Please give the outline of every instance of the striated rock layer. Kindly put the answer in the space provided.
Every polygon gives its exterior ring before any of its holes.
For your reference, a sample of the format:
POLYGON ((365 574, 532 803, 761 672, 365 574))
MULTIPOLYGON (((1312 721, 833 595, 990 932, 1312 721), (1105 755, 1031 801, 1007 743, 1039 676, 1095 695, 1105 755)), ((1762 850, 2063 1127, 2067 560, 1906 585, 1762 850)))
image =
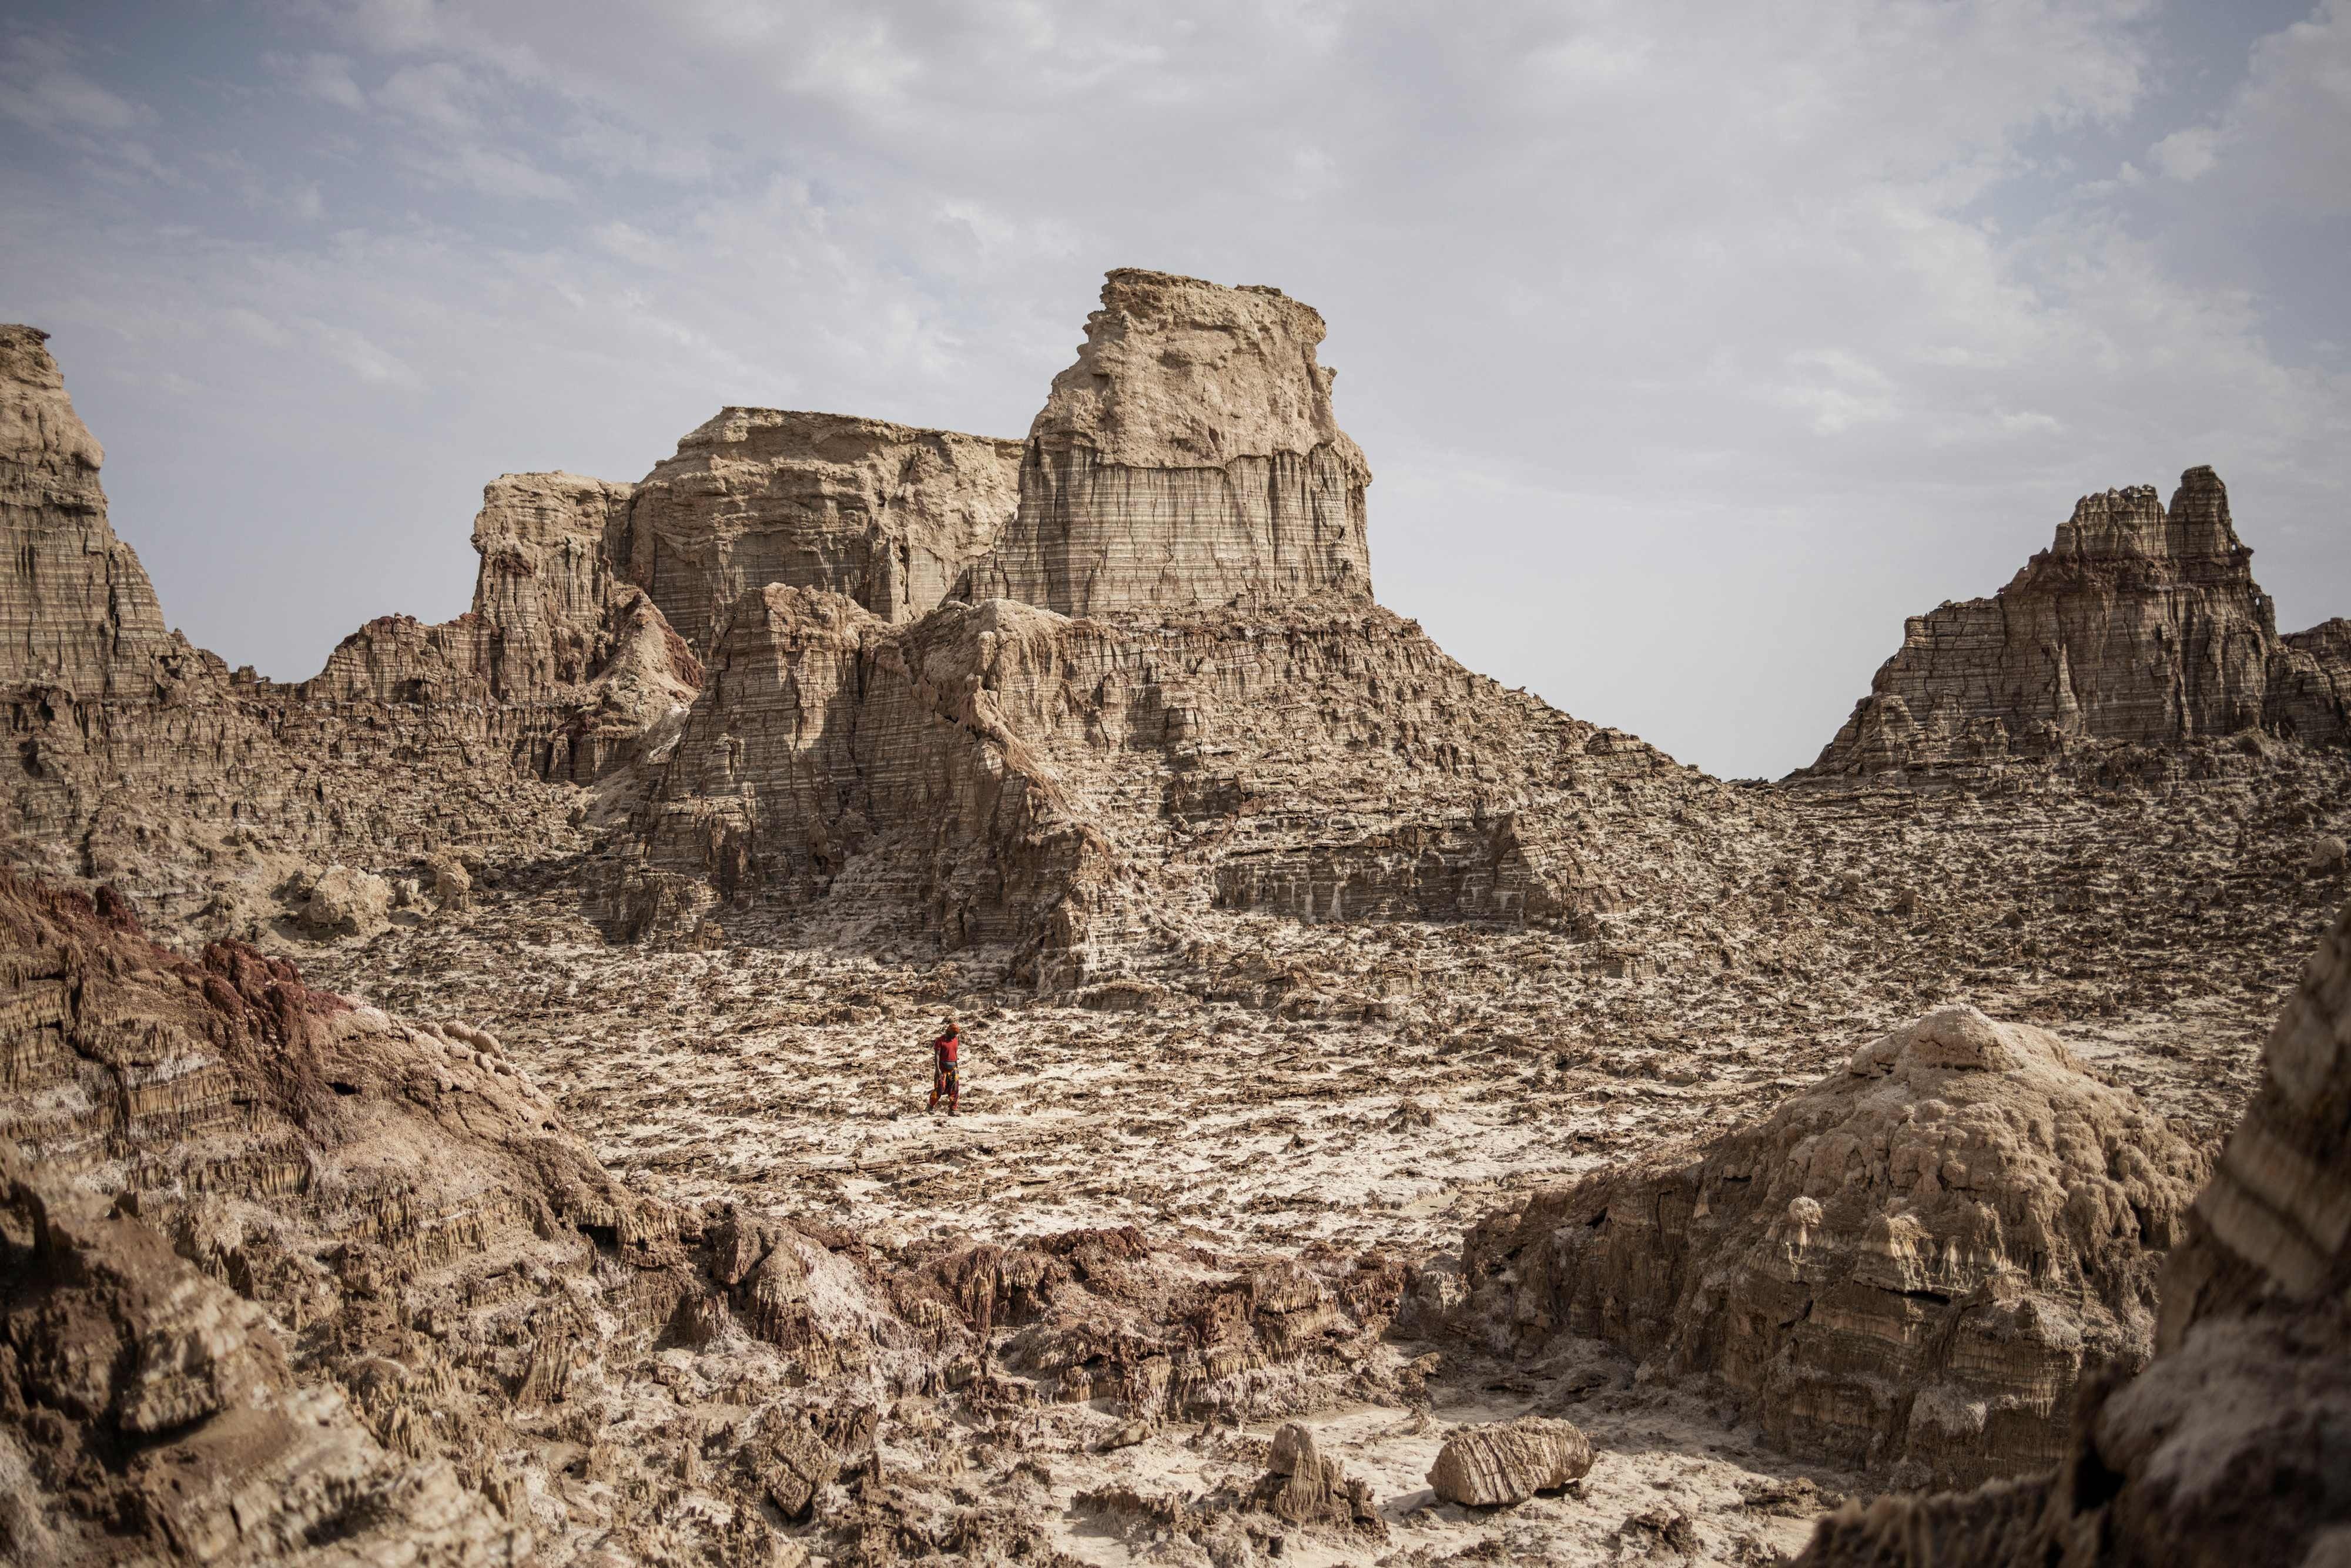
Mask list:
POLYGON ((1020 456, 1019 512, 996 549, 971 567, 963 597, 1019 599, 1075 617, 1294 598, 1327 592, 1365 601, 1372 596, 1364 496, 1371 476, 1361 452, 1338 426, 1330 396, 1334 373, 1315 361, 1326 327, 1317 312, 1270 287, 1228 287, 1155 272, 1123 268, 1110 273, 1077 361, 1057 377, 1020 456))
POLYGON ((1887 1499, 1825 1520, 1801 1561, 1816 1568, 1967 1563, 2077 1568, 2129 1563, 2226 1568, 2250 1563, 2322 1565, 2339 1562, 2351 1532, 2351 1472, 2342 1461, 2351 1421, 2351 906, 2328 931, 2266 1046, 2262 1085, 2189 1215, 2183 1238, 2165 1266, 2156 1359, 2137 1378, 2109 1383, 2084 1402, 2051 1471, 1962 1495, 1887 1499))
POLYGON ((2103 1375, 2137 1369, 2155 1344, 2155 1277, 2204 1166, 2201 1156, 2128 1093, 2087 1078, 2054 1036, 1956 1007, 1934 1013, 1855 1052, 1847 1069, 1690 1158, 1686 1150, 1598 1175, 1479 1223, 1465 1245, 1470 1322, 1502 1347, 1531 1352, 1562 1332, 1606 1339, 1670 1375, 1702 1376, 1731 1393, 1777 1443, 1919 1482, 1966 1482, 2029 1469, 2055 1458, 2080 1389, 2103 1375))
POLYGON ((2168 509, 2147 486, 2083 497, 2053 541, 1992 598, 1949 604, 1908 622, 1903 648, 1878 670, 1870 692, 1805 776, 1944 775, 1991 769, 2005 762, 2061 759, 2117 747, 2158 745, 2263 728, 2317 743, 2351 738, 2351 664, 2343 633, 2325 627, 2281 638, 2272 601, 2252 577, 2251 553, 2233 530, 2225 489, 2210 467, 2187 469, 2168 509))
POLYGON ((73 409, 58 369, 44 346, 47 335, 27 326, 0 325, 0 525, 9 544, 9 573, 0 580, 0 683, 53 687, 63 699, 146 698, 193 660, 193 649, 168 632, 150 580, 134 552, 110 531, 99 475, 104 453, 73 409))
POLYGON ((1015 511, 1019 486, 1019 444, 841 415, 729 407, 680 441, 675 455, 656 465, 635 490, 611 547, 615 568, 650 593, 669 621, 699 653, 710 654, 732 607, 743 595, 772 584, 843 594, 887 623, 916 619, 942 602, 969 564, 998 541, 1015 511))
POLYGON ((291 687, 258 679, 167 632, 137 557, 112 536, 98 476, 100 452, 74 415, 39 332, 7 327, 0 331, 0 508, 18 580, 0 599, 8 648, 0 680, 17 761, 0 794, 0 836, 12 861, 49 876, 112 883, 166 921, 199 917, 241 882, 277 877, 289 857, 380 864, 427 853, 448 843, 497 841, 505 853, 543 852, 567 843, 578 802, 549 784, 594 783, 631 766, 675 732, 701 676, 697 663, 645 594, 613 570, 608 538, 623 515, 631 489, 566 475, 508 476, 487 487, 474 538, 483 563, 473 610, 444 626, 386 616, 349 637, 314 680, 291 687))

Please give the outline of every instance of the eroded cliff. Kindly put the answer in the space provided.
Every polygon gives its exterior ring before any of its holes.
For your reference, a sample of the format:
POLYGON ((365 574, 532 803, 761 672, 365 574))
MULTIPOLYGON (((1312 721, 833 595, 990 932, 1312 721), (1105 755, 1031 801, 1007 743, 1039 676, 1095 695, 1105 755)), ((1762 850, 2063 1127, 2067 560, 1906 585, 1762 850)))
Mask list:
POLYGON ((2007 764, 2086 758, 2116 748, 2228 737, 2264 727, 2314 743, 2346 738, 2343 652, 2325 628, 2281 639, 2272 601, 2251 575, 2252 552, 2234 533, 2225 487, 2209 466, 2187 469, 2168 509, 2148 486, 2084 496, 2053 540, 1993 597, 1949 604, 1907 622, 1904 646, 1879 669, 1866 695, 1804 777, 1980 777, 2007 764))
POLYGON ((996 549, 972 567, 962 592, 971 599, 1012 598, 1076 616, 1293 599, 1326 592, 1364 601, 1372 596, 1364 494, 1371 475, 1361 452, 1338 426, 1330 396, 1334 373, 1315 360, 1326 326, 1316 311, 1270 287, 1228 287, 1137 268, 1111 272, 1075 363, 1057 376, 1020 455, 1019 511, 996 549))

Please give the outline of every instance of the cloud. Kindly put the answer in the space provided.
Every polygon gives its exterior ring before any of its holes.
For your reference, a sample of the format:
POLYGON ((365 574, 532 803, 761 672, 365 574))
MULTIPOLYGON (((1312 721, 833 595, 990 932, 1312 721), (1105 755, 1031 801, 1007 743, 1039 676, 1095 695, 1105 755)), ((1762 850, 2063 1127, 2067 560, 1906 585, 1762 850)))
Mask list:
POLYGON ((2219 171, 2233 184, 2272 204, 2288 204, 2305 214, 2351 214, 2351 0, 2325 0, 2309 17, 2263 39, 2252 49, 2245 79, 2213 120, 2171 132, 2155 144, 2149 156, 2165 174, 2179 181, 2196 181, 2219 171))
POLYGON ((300 94, 308 98, 354 111, 365 110, 368 100, 351 74, 350 59, 341 54, 313 52, 293 57, 270 51, 262 57, 263 63, 279 75, 300 94))
POLYGON ((0 114, 37 131, 55 134, 121 132, 138 127, 152 118, 140 105, 90 79, 76 68, 74 49, 54 38, 23 34, 10 40, 5 55, 0 57, 0 114))
MULTIPOLYGON (((287 461, 308 465, 286 491, 345 496, 334 569, 266 633, 238 614, 235 575, 287 570, 316 516, 289 501, 189 545, 172 609, 200 635, 215 570, 223 653, 298 674, 366 612, 449 612, 471 584, 463 528, 485 477, 507 468, 563 465, 628 479, 723 402, 768 402, 1017 434, 1071 353, 1103 268, 1136 264, 1281 287, 1324 311, 1343 418, 1370 453, 1375 579, 1466 661, 1724 771, 1771 771, 1810 758, 1917 609, 2001 582, 2085 491, 2219 462, 2251 531, 2319 538, 2351 497, 2351 389, 2336 365, 2283 357, 2268 257, 2202 250, 2218 201, 2274 165, 2265 201, 2325 211, 2341 148, 2327 85, 2345 0, 2279 41, 2244 40, 2245 84, 2210 116, 2162 124, 2177 15, 2135 0, 1871 0, 1795 9, 1502 0, 1476 6, 1200 0, 1145 8, 1033 0, 980 10, 942 0, 780 7, 708 0, 656 8, 618 0, 273 0, 291 20, 256 69, 283 120, 241 121, 195 99, 109 136, 235 153, 205 176, 248 201, 190 204, 169 236, 148 208, 22 169, 0 186, 29 215, 0 246, 0 274, 58 321, 140 322, 141 351, 217 389, 218 423, 155 507, 287 461)), ((2271 586, 2351 601, 2351 566, 2315 543, 2271 586)), ((185 408, 100 431, 119 456, 152 441, 195 448, 185 408)), ((134 102, 89 56, 70 57, 84 80, 134 102)), ((81 353, 130 332, 90 326, 81 353)))

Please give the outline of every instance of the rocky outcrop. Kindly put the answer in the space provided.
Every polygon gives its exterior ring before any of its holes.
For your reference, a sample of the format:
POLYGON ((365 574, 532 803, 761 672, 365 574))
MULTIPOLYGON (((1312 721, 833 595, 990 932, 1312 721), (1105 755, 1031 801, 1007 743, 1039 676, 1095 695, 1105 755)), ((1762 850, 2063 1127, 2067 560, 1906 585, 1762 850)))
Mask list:
POLYGON ((1427 1478, 1436 1495, 1443 1500, 1468 1507, 1495 1507, 1522 1502, 1539 1493, 1564 1489, 1589 1472, 1595 1458, 1589 1438, 1570 1422, 1528 1416, 1512 1421, 1462 1428, 1447 1437, 1427 1478))
POLYGON ((2265 726, 2280 735, 2321 741, 2351 735, 2351 619, 2335 618, 2303 632, 2283 635, 2271 660, 2265 726))
POLYGON ((28 326, 0 326, 0 529, 9 545, 9 569, 0 582, 0 685, 52 687, 71 699, 150 698, 159 678, 168 679, 194 660, 193 650, 168 631, 151 583, 135 553, 111 532, 99 474, 104 453, 75 412, 43 333, 28 326))
POLYGON ((1291 1421, 1279 1427, 1271 1443, 1268 1471, 1253 1492, 1251 1501, 1265 1511, 1290 1523, 1340 1526, 1384 1541, 1387 1531, 1369 1484, 1358 1478, 1348 1477, 1340 1463, 1321 1454, 1311 1429, 1291 1421))
POLYGON ((405 1562, 446 1564, 508 1563, 529 1553, 530 1534, 507 1521, 481 1492, 465 1487, 445 1461, 391 1452, 356 1417, 340 1390, 301 1385, 264 1310, 177 1257, 166 1237, 135 1217, 78 1217, 48 1204, 0 1141, 0 1458, 11 1479, 0 1510, 0 1547, 13 1562, 60 1564, 122 1561, 300 1563, 405 1562))
POLYGON ((287 860, 381 866, 456 842, 498 840, 506 853, 544 853, 570 840, 576 804, 561 787, 608 779, 674 737, 701 672, 644 592, 614 570, 608 542, 631 491, 565 475, 509 476, 488 487, 474 538, 483 563, 474 610, 444 626, 386 616, 347 639, 314 680, 290 687, 256 678, 167 632, 137 558, 111 534, 97 475, 99 451, 75 416, 38 331, 0 328, 0 519, 19 576, 16 591, 0 592, 0 695, 15 741, 16 764, 0 790, 0 841, 11 862, 44 875, 117 884, 162 921, 203 920, 252 904, 246 883, 274 883, 287 860))
POLYGON ((473 609, 454 622, 429 626, 402 615, 372 621, 337 646, 320 674, 294 690, 291 701, 312 706, 412 708, 450 744, 489 744, 507 750, 509 765, 528 777, 592 783, 671 737, 701 682, 701 664, 643 591, 618 575, 611 552, 632 497, 631 487, 561 473, 507 475, 487 486, 472 538, 481 562, 473 609))
POLYGON ((2220 1568, 2254 1562, 2318 1565, 2337 1562, 2351 1533, 2351 1481, 2340 1458, 2351 1424, 2351 908, 2346 908, 2324 940, 2267 1044, 2263 1084, 2189 1214, 2185 1235, 2165 1268, 2157 1358, 2137 1378, 2107 1385, 2085 1403, 2051 1471, 1959 1496, 1889 1499, 1844 1511, 1823 1522, 1801 1560, 1813 1568, 1917 1568, 1946 1562, 2082 1568, 2126 1563, 2220 1568))
POLYGON ((1479 1223, 1465 1245, 1470 1322, 1502 1348, 1533 1351, 1562 1333, 1604 1338, 1667 1374, 1702 1378, 1730 1393, 1777 1443, 1919 1481, 1966 1482, 2028 1470, 2054 1458, 2083 1386, 2137 1368, 2154 1347, 2156 1275, 2204 1168, 2197 1152, 2128 1094, 2086 1076, 2054 1036, 1955 1007, 1936 1012, 1858 1051, 1846 1070, 1697 1154, 1671 1153, 1593 1176, 1479 1223))
POLYGON ((776 584, 843 595, 886 623, 915 620, 939 604, 968 565, 996 542, 1015 512, 1019 486, 1019 444, 841 415, 729 406, 690 434, 637 486, 611 548, 618 570, 648 591, 669 621, 700 654, 710 655, 734 605, 747 594, 776 584))
POLYGON ((2251 553, 2233 531, 2225 489, 2210 467, 2187 469, 2168 509, 2152 487, 2137 486, 2084 497, 2049 549, 2037 554, 1995 597, 1949 604, 1908 622, 1903 648, 1878 670, 1870 692, 1805 776, 1941 776, 1993 770, 2009 762, 2061 760, 2118 747, 2161 745, 2226 736, 2263 726, 2316 742, 2346 738, 2342 639, 2323 628, 2281 639, 2272 601, 2252 577, 2251 553))
POLYGON ((1364 601, 1372 596, 1364 494, 1371 475, 1360 451, 1338 426, 1330 399, 1333 373, 1315 361, 1326 327, 1317 312, 1270 287, 1232 287, 1136 268, 1111 272, 1076 363, 1058 375, 1020 456, 1019 513, 995 549, 971 568, 962 597, 1016 599, 1076 616, 1286 600, 1326 592, 1364 601))

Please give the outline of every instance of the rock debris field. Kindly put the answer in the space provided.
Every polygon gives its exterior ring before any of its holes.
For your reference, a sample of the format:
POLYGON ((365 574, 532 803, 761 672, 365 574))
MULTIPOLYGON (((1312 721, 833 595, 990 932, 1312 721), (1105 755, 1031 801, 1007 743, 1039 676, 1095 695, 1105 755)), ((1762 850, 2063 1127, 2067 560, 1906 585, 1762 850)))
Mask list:
POLYGON ((2325 1434, 2351 1428, 2351 622, 2281 632, 2214 471, 2089 495, 2001 593, 1909 618, 1896 652, 1815 764, 1782 781, 1723 781, 1463 668, 1374 596, 1370 461, 1339 426, 1318 313, 1280 292, 1121 268, 1022 442, 783 410, 724 408, 636 482, 518 473, 485 486, 475 605, 452 622, 371 621, 299 685, 233 669, 174 632, 105 504, 101 461, 37 329, 0 327, 0 682, 16 743, 0 823, 0 1560, 268 1564, 1697 1563, 1851 1564, 2335 1562, 2351 1514, 2325 1434), (950 1014, 963 1030, 961 1114, 928 1112, 932 1038, 950 1014))

